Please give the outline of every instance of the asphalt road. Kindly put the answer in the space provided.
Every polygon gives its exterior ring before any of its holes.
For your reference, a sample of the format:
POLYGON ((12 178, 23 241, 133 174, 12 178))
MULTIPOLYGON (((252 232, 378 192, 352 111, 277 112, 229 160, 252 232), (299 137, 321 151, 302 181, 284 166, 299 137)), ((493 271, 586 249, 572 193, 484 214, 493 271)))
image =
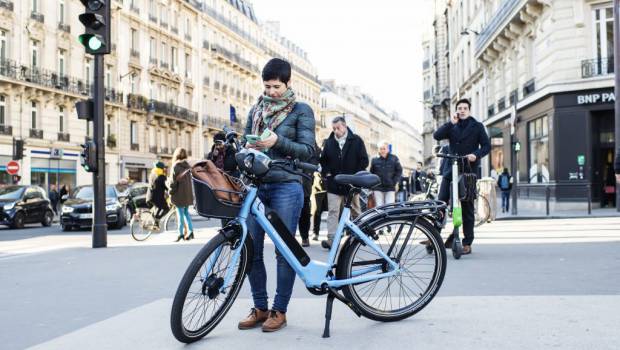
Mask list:
MULTIPOLYGON (((397 323, 383 324, 357 317, 340 304, 336 306, 331 340, 321 339, 325 297, 311 296, 297 279, 288 315, 289 328, 273 335, 266 335, 256 331, 243 332, 236 329, 236 323, 251 307, 249 283, 245 283, 234 307, 218 328, 205 340, 194 344, 189 348, 206 349, 220 347, 239 348, 269 345, 300 348, 333 348, 345 346, 368 349, 402 346, 405 340, 422 349, 437 349, 455 345, 462 349, 532 348, 599 349, 616 349, 620 338, 615 326, 620 323, 620 254, 620 218, 507 221, 485 225, 478 232, 473 254, 456 261, 449 257, 447 273, 439 294, 428 307, 412 318, 397 323)), ((163 234, 144 243, 132 242, 125 231, 110 232, 108 249, 89 249, 89 231, 66 234, 46 228, 31 228, 14 232, 0 229, 0 328, 0 343, 3 349, 21 349, 36 345, 42 349, 120 349, 186 348, 172 337, 169 328, 170 300, 186 267, 197 251, 213 235, 216 222, 197 222, 197 240, 173 244, 174 233, 163 234), (32 252, 33 242, 41 247, 32 252)), ((265 244, 270 297, 275 290, 275 261, 272 244, 265 244)), ((326 253, 315 244, 308 251, 313 259, 326 259, 326 253)))

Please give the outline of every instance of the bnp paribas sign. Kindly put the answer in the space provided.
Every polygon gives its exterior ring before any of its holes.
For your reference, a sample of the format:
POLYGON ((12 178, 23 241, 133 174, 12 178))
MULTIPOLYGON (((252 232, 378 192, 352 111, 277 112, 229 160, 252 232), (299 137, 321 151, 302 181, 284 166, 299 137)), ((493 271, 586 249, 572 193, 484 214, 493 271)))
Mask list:
POLYGON ((596 104, 607 103, 611 103, 615 102, 615 97, 614 92, 602 92, 598 93, 594 93, 584 94, 577 95, 577 103, 580 105, 596 104))

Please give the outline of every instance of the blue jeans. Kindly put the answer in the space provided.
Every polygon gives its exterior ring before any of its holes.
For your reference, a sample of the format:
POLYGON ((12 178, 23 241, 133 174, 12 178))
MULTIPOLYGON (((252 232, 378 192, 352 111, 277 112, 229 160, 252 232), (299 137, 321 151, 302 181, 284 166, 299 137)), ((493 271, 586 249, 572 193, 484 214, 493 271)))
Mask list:
POLYGON ((184 236, 186 234, 190 234, 186 232, 185 234, 183 232, 185 220, 187 220, 187 222, 188 228, 190 233, 193 232, 193 227, 191 218, 188 211, 188 207, 177 207, 178 226, 179 236, 184 236))
POLYGON ((502 209, 506 211, 507 213, 509 210, 510 192, 511 191, 503 191, 501 192, 502 204, 502 209))
MULTIPOLYGON (((259 187, 258 196, 262 203, 276 212, 294 237, 304 201, 302 184, 295 182, 285 183, 264 184, 259 187)), ((248 231, 253 240, 254 254, 251 271, 249 277, 255 308, 263 310, 268 310, 268 296, 266 288, 267 277, 263 255, 265 230, 251 217, 247 221, 248 231)), ((277 288, 272 309, 285 313, 291 297, 296 273, 276 248, 277 272, 277 288)))

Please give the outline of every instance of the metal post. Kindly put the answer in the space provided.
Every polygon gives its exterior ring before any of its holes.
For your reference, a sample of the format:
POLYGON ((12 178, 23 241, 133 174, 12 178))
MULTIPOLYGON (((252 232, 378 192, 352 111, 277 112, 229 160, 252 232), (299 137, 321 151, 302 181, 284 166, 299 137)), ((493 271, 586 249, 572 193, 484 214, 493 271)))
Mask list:
MULTIPOLYGON (((618 67, 620 67, 620 0, 614 0, 614 55, 615 97, 615 138, 616 158, 620 153, 620 73, 618 67)), ((619 213, 620 211, 620 184, 616 183, 616 208, 619 213)))
POLYGON ((550 186, 547 184, 545 188, 546 188, 546 215, 549 216, 550 212, 550 186))
POLYGON ((586 185, 587 189, 587 202, 588 206, 587 207, 588 215, 591 215, 591 211, 592 207, 591 202, 591 184, 589 183, 586 185))
POLYGON ((93 139, 95 143, 97 158, 97 171, 93 173, 93 182, 94 202, 93 213, 94 215, 92 244, 92 248, 107 247, 107 235, 105 185, 105 144, 103 139, 104 127, 104 55, 94 55, 95 60, 94 65, 94 98, 93 139))

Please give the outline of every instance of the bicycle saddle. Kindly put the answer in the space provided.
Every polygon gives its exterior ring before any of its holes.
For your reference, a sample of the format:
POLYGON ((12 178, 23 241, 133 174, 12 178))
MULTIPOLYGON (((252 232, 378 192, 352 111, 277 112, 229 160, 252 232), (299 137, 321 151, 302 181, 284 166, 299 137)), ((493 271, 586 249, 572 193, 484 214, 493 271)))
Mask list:
POLYGON ((360 171, 355 174, 351 175, 340 174, 335 176, 334 181, 341 185, 351 185, 355 187, 364 188, 371 188, 380 183, 380 179, 378 176, 367 171, 360 171))

